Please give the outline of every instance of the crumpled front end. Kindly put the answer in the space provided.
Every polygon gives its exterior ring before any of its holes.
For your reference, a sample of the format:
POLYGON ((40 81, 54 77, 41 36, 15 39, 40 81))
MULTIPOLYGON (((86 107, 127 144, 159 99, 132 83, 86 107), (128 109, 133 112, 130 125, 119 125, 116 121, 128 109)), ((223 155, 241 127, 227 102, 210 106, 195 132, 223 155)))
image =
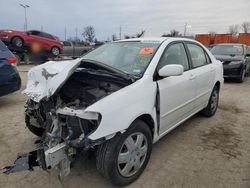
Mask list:
POLYGON ((38 102, 44 98, 48 98, 53 95, 56 91, 64 82, 75 70, 80 63, 80 59, 75 59, 77 60, 69 61, 60 61, 58 62, 54 61, 50 61, 46 63, 32 68, 28 73, 28 80, 26 89, 23 92, 23 94, 27 95, 29 98, 37 102, 38 102))
POLYGON ((7 174, 24 170, 33 170, 33 166, 39 166, 46 170, 56 168, 60 170, 60 175, 65 176, 69 174, 71 161, 73 161, 84 152, 91 149, 95 150, 95 146, 101 144, 105 139, 104 137, 96 140, 89 139, 89 137, 98 127, 102 119, 102 114, 93 111, 89 111, 88 107, 107 96, 132 83, 119 77, 115 77, 104 72, 97 71, 92 68, 84 67, 88 64, 82 64, 77 61, 73 61, 71 66, 68 62, 63 62, 62 67, 58 68, 60 61, 56 65, 53 61, 32 70, 29 73, 29 80, 27 86, 24 92, 29 98, 25 106, 25 116, 26 125, 31 132, 41 137, 36 143, 36 149, 25 155, 19 155, 13 166, 6 167, 5 172, 7 174), (47 73, 41 72, 46 69, 47 73), (72 69, 68 70, 69 66, 72 69))

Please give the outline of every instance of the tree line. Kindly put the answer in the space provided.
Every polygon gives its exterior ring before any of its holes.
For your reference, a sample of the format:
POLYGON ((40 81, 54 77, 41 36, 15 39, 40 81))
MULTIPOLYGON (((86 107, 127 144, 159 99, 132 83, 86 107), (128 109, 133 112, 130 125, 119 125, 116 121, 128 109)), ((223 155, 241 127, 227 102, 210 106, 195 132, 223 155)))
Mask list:
MULTIPOLYGON (((245 21, 240 25, 238 24, 230 25, 228 29, 228 33, 233 35, 237 35, 238 34, 242 31, 244 33, 250 33, 250 23, 249 21, 245 21)), ((85 40, 89 42, 98 42, 98 41, 95 34, 95 30, 93 26, 88 26, 84 27, 82 35, 85 40)), ((144 36, 146 31, 147 30, 142 29, 141 31, 131 35, 125 34, 124 37, 125 39, 134 38, 139 38, 144 36)), ((162 37, 177 37, 182 36, 181 32, 178 31, 174 29, 173 29, 168 33, 163 33, 162 37)), ((119 39, 118 39, 115 33, 111 35, 111 39, 112 41, 121 40, 119 39)), ((213 31, 210 31, 209 34, 214 35, 217 33, 213 31)), ((67 40, 72 40, 71 38, 67 40)), ((79 39, 74 39, 77 40, 81 40, 79 39)))

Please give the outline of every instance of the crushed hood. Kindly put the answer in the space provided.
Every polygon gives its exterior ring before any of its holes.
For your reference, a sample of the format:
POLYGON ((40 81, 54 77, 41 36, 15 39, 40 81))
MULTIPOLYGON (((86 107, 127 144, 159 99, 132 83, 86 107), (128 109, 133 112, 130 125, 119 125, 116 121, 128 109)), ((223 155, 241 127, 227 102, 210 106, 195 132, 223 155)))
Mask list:
POLYGON ((53 95, 56 91, 71 75, 79 65, 82 61, 79 59, 74 59, 76 60, 60 61, 50 61, 41 65, 36 66, 30 69, 28 73, 28 80, 26 89, 21 93, 25 94, 31 99, 36 102, 38 102, 44 98, 48 98, 53 95))

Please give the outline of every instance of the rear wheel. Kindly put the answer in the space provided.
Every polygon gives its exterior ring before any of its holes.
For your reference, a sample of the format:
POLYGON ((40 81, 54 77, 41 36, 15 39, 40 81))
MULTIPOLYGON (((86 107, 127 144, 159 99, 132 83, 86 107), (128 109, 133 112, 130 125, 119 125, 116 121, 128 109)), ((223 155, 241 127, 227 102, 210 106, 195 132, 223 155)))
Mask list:
POLYGON ((216 112, 218 107, 219 97, 219 87, 217 86, 215 86, 211 94, 208 104, 205 109, 202 110, 202 114, 208 117, 209 117, 213 116, 216 112))
POLYGON ((19 37, 14 37, 12 40, 12 45, 16 47, 20 47, 19 48, 23 47, 24 43, 22 39, 19 37))
POLYGON ((97 158, 96 163, 98 171, 105 177, 111 180, 112 183, 116 185, 123 186, 130 184, 134 181, 141 175, 145 168, 149 160, 152 148, 152 137, 151 132, 147 125, 141 120, 136 120, 126 132, 121 135, 117 135, 112 139, 107 141, 100 146, 99 147, 97 153, 97 158))

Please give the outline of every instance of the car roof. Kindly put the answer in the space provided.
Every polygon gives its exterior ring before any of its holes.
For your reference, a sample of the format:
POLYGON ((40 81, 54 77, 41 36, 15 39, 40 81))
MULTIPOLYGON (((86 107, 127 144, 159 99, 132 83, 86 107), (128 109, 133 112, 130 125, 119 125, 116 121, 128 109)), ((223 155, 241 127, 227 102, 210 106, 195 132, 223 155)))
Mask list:
POLYGON ((191 41, 195 41, 195 40, 183 37, 143 37, 141 38, 133 38, 127 39, 116 41, 114 42, 129 42, 132 41, 130 42, 134 41, 147 42, 151 43, 149 42, 161 43, 169 39, 176 40, 191 41))
POLYGON ((216 45, 229 45, 227 46, 234 45, 243 46, 245 44, 235 43, 221 43, 216 45))

